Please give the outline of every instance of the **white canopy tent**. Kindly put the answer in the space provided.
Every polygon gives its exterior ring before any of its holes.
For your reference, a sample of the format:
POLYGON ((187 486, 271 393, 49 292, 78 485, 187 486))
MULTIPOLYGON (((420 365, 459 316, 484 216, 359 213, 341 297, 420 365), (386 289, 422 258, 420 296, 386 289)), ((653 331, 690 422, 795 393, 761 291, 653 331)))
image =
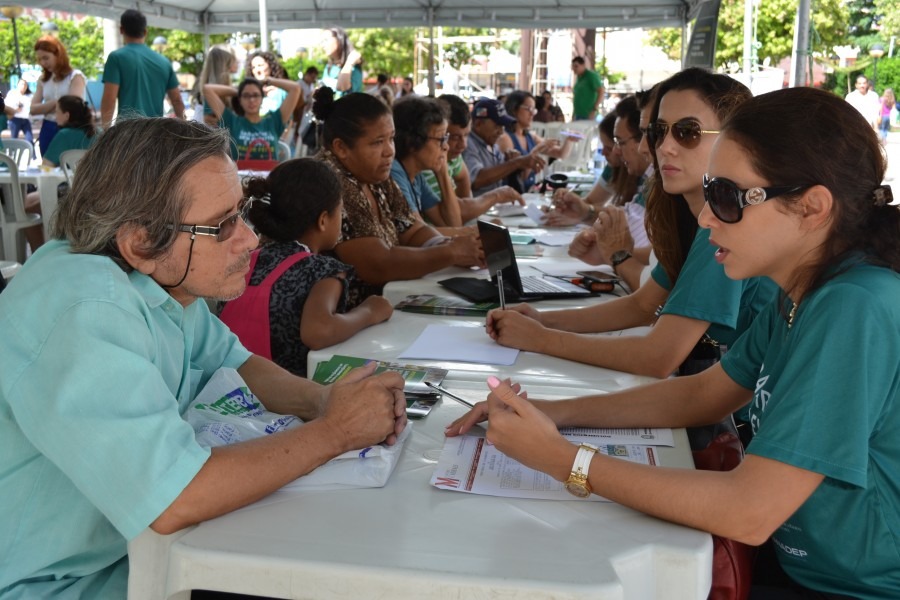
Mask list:
POLYGON ((422 27, 439 26, 525 28, 583 28, 600 27, 621 28, 681 26, 692 17, 703 0, 558 0, 491 0, 487 2, 468 0, 262 0, 258 4, 251 0, 24 0, 21 4, 35 8, 73 12, 115 19, 126 9, 136 8, 145 14, 152 25, 202 33, 219 33, 260 30, 261 16, 264 29, 314 28, 334 26, 349 28, 422 27))
MULTIPOLYGON (((144 13, 151 25, 206 34, 260 30, 266 48, 269 30, 317 28, 339 26, 349 29, 362 28, 453 26, 462 27, 496 27, 522 29, 652 28, 670 26, 683 27, 695 17, 706 0, 554 0, 472 0, 256 0, 110 0, 21 0, 21 4, 29 7, 85 14, 117 20, 124 10, 134 8, 144 13)), ((798 37, 795 41, 795 65, 792 81, 803 82, 804 57, 809 24, 810 0, 801 0, 797 13, 798 37)), ((745 53, 749 58, 749 45, 745 39, 745 53)))

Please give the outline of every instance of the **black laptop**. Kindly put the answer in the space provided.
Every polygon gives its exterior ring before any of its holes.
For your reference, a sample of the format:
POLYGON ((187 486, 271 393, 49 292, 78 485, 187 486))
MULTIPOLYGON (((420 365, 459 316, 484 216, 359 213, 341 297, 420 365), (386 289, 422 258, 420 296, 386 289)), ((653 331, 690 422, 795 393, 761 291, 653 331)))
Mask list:
POLYGON ((501 225, 479 220, 477 224, 491 280, 468 277, 455 277, 438 281, 440 285, 461 296, 474 302, 490 302, 499 300, 496 273, 501 270, 506 299, 512 301, 521 301, 562 298, 585 297, 593 294, 585 288, 560 279, 540 276, 521 276, 517 265, 513 246, 508 229, 501 225))

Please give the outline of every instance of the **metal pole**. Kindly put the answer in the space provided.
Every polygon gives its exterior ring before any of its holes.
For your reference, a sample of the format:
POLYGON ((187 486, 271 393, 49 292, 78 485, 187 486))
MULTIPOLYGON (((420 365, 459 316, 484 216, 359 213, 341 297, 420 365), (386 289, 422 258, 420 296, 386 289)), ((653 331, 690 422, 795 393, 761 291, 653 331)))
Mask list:
POLYGON ((11 19, 12 23, 14 38, 14 43, 16 59, 16 69, 20 79, 22 75, 21 67, 20 48, 17 33, 16 17, 14 15, 11 19))
POLYGON ((743 72, 746 78, 748 85, 751 80, 751 74, 753 67, 752 53, 753 33, 753 0, 745 0, 744 5, 743 43, 743 72))
POLYGON ((429 41, 428 62, 429 60, 428 70, 428 83, 429 95, 434 96, 435 94, 435 71, 434 48, 434 8, 429 5, 428 12, 429 41))
POLYGON ((806 58, 808 53, 809 43, 810 11, 810 0, 800 0, 797 13, 792 60, 792 71, 790 81, 790 87, 805 86, 807 81, 806 72, 806 58))
POLYGON ((266 0, 259 0, 259 10, 260 32, 261 41, 260 44, 261 51, 269 51, 269 35, 267 23, 267 9, 266 0))

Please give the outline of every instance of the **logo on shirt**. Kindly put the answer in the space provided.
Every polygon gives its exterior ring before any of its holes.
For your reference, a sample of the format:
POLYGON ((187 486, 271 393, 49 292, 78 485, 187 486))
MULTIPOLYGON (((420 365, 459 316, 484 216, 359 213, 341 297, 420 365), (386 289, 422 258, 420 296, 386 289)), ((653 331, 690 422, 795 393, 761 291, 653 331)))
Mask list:
MULTIPOLYGON (((771 396, 770 392, 764 388, 768 381, 769 375, 761 375, 758 380, 755 387, 753 400, 749 410, 751 430, 755 436, 758 431, 761 416, 765 411, 771 396)), ((759 370, 761 374, 766 370, 764 363, 759 370)))

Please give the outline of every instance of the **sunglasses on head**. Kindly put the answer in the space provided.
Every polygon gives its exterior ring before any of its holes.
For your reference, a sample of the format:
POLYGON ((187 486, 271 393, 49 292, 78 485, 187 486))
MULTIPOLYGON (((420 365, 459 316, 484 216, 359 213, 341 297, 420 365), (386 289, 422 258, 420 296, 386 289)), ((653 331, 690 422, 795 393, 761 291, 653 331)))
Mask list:
POLYGON ((736 223, 741 220, 744 207, 759 204, 779 196, 796 193, 810 186, 783 186, 755 187, 747 189, 741 189, 731 180, 720 177, 710 178, 705 174, 702 182, 705 199, 716 218, 724 223, 736 223))
POLYGON ((697 147, 700 143, 702 138, 702 134, 710 134, 719 133, 719 130, 703 130, 699 122, 691 119, 682 119, 671 125, 667 123, 657 121, 650 124, 647 129, 648 141, 651 147, 658 148, 663 142, 667 134, 671 129, 673 139, 681 146, 687 149, 692 149, 697 147))

